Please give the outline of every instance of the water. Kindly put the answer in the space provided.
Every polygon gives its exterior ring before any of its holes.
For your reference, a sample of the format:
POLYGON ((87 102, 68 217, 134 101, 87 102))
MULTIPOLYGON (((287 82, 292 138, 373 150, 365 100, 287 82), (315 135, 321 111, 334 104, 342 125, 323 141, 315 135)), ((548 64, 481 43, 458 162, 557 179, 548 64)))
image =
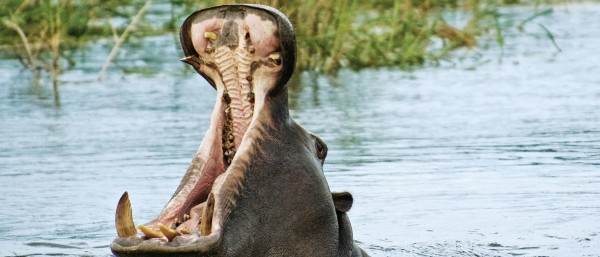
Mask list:
MULTIPOLYGON (((335 191, 348 190, 354 194, 355 204, 350 213, 355 235, 361 246, 374 256, 600 256, 600 64, 597 58, 600 54, 600 4, 555 6, 555 12, 526 25, 522 33, 509 33, 504 50, 494 47, 481 51, 481 55, 458 53, 451 62, 410 72, 383 69, 343 73, 334 79, 304 73, 301 85, 290 94, 293 117, 307 129, 322 137, 330 146, 325 168, 330 187, 335 191), (539 24, 543 25, 553 33, 562 52, 558 52, 539 24)), ((0 135, 0 256, 29 255, 110 256, 109 244, 114 236, 114 210, 121 193, 129 190, 136 222, 148 221, 160 211, 177 186, 207 127, 216 94, 199 76, 184 69, 177 61, 180 55, 172 38, 148 39, 144 48, 123 49, 120 59, 126 65, 156 70, 154 76, 126 75, 116 71, 103 82, 94 81, 104 57, 110 49, 95 45, 79 68, 61 75, 61 108, 53 108, 51 91, 46 80, 38 90, 27 83, 27 72, 16 69, 18 62, 8 60, 0 61, 0 135)), ((504 11, 506 21, 521 21, 536 11, 531 9, 516 8, 504 11)))

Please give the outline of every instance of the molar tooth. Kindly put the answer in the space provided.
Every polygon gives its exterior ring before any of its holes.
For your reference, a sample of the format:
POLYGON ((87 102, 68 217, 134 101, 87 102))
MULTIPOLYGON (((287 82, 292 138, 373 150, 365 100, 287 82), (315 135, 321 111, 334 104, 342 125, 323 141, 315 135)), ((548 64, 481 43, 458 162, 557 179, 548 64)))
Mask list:
POLYGON ((159 231, 157 231, 144 225, 139 225, 138 227, 144 234, 147 238, 160 238, 164 237, 164 234, 159 231))
POLYGON ((190 215, 188 214, 184 214, 183 216, 183 220, 186 221, 190 219, 190 215))
POLYGON ((230 104, 231 102, 231 98, 227 92, 225 92, 222 97, 226 104, 230 104))
POLYGON ((255 52, 255 48, 253 46, 249 46, 248 49, 248 51, 252 54, 256 53, 255 52))
POLYGON ((191 234, 191 233, 187 228, 183 228, 179 230, 181 231, 180 232, 183 234, 191 234))
POLYGON ((181 235, 175 230, 167 227, 161 223, 158 223, 158 226, 163 235, 170 241, 172 241, 174 237, 181 235))
POLYGON ((212 40, 216 40, 217 39, 217 35, 216 33, 207 31, 208 32, 204 32, 204 37, 212 40))
POLYGON ((128 237, 136 235, 137 231, 134 225, 131 206, 130 201, 128 197, 128 192, 125 192, 120 199, 118 203, 115 217, 115 221, 117 233, 119 237, 128 237))

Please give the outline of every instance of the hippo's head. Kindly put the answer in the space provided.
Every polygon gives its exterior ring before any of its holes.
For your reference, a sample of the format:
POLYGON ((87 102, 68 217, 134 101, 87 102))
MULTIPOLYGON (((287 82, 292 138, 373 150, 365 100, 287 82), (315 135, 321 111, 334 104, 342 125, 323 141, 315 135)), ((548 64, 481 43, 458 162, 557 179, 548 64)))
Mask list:
POLYGON ((322 171, 322 165, 328 149, 320 139, 304 130, 289 117, 286 84, 293 72, 295 61, 295 38, 293 28, 286 17, 273 8, 256 5, 229 5, 196 11, 185 20, 180 33, 183 50, 186 57, 182 59, 202 75, 218 92, 209 128, 196 155, 171 199, 157 217, 144 225, 134 227, 128 195, 124 194, 117 207, 116 224, 119 237, 111 243, 111 249, 117 256, 271 256, 339 256, 341 240, 352 242, 352 236, 342 238, 332 197, 322 171))

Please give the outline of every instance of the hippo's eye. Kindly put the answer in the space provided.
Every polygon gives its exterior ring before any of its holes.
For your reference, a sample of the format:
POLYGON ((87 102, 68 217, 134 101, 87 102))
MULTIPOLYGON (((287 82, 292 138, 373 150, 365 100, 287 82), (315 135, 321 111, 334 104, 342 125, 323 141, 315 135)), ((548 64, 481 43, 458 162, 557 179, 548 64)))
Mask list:
POLYGON ((327 146, 320 138, 316 137, 315 138, 315 144, 317 152, 317 156, 320 160, 324 160, 327 154, 327 146))

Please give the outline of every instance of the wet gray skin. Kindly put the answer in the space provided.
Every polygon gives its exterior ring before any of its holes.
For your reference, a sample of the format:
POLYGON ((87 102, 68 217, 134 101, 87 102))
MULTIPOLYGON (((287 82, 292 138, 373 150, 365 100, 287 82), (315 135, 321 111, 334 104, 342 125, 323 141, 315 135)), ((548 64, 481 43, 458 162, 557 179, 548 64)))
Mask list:
POLYGON ((233 5, 209 8, 195 12, 186 19, 181 29, 181 42, 186 57, 182 60, 198 71, 218 92, 209 128, 198 151, 175 193, 158 217, 137 229, 134 225, 127 193, 123 195, 117 207, 116 222, 118 236, 110 246, 113 253, 120 256, 367 256, 354 244, 351 226, 346 213, 352 205, 352 196, 348 193, 331 193, 323 173, 322 166, 328 149, 321 139, 303 129, 290 118, 288 108, 287 82, 293 72, 295 63, 295 36, 292 26, 285 16, 273 8, 255 5, 233 5))

